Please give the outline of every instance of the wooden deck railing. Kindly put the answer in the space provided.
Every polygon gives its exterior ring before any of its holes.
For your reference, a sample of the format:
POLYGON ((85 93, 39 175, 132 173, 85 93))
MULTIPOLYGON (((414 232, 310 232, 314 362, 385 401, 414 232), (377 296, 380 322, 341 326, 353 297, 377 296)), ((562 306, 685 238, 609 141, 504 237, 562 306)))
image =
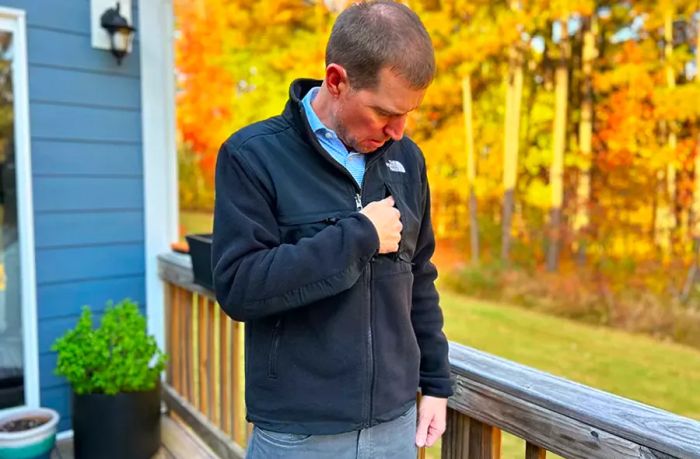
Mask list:
MULTIPOLYGON (((447 430, 443 436, 441 454, 431 450, 431 456, 446 459, 493 459, 501 457, 501 429, 525 440, 526 446, 519 457, 544 459, 548 450, 566 458, 605 459, 630 458, 665 458, 700 459, 700 422, 683 417, 576 383, 454 343, 450 343, 450 359, 455 385, 455 395, 449 399, 447 430)), ((163 395, 169 408, 186 422, 223 458, 242 458, 251 426, 246 423, 243 396, 243 324, 232 321, 217 306, 212 292, 193 283, 189 256, 171 253, 159 257, 160 274, 166 286, 167 353, 171 356, 163 395)), ((426 456, 423 449, 418 457, 426 456)))
POLYGON ((443 443, 442 458, 498 458, 500 429, 526 440, 525 458, 543 458, 547 450, 567 458, 600 458, 604 459, 625 458, 700 458, 700 422, 683 417, 599 390, 595 389, 451 342, 450 347, 450 360, 453 374, 456 379, 455 395, 449 399, 448 428, 443 443))

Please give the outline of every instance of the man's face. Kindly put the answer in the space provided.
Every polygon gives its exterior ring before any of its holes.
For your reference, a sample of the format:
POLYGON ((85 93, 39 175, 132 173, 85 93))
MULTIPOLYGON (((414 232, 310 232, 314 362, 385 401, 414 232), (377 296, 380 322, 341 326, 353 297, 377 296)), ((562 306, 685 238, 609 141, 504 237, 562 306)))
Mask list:
POLYGON ((400 140, 403 135, 407 114, 419 106, 425 93, 426 89, 412 89, 404 78, 385 68, 380 71, 377 87, 370 89, 361 89, 357 90, 349 87, 339 96, 334 118, 334 129, 342 141, 350 148, 361 153, 370 153, 381 147, 388 139, 400 140))

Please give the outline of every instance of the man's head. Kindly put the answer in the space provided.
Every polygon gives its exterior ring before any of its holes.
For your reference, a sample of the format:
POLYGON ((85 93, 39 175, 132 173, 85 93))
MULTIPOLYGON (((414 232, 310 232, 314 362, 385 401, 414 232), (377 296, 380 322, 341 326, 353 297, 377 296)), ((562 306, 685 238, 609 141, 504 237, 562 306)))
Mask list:
POLYGON ((389 1, 371 1, 353 4, 339 15, 333 27, 326 51, 326 74, 324 85, 331 97, 328 114, 331 126, 345 144, 359 152, 366 153, 376 150, 390 138, 398 140, 402 137, 407 114, 418 107, 435 74, 435 63, 433 47, 429 36, 417 15, 404 5, 389 1))

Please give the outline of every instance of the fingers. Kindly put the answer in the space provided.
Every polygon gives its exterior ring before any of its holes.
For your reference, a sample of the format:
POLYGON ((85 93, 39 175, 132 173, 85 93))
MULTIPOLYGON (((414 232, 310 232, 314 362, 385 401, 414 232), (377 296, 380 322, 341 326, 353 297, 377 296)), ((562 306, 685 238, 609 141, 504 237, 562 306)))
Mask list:
POLYGON ((379 201, 373 201, 363 208, 360 212, 366 215, 373 223, 379 237, 380 244, 379 249, 380 254, 394 253, 398 251, 403 229, 403 224, 401 221, 401 213, 395 206, 395 200, 391 195, 379 201))
POLYGON ((445 426, 438 427, 434 417, 432 421, 428 421, 424 419, 420 420, 417 428, 416 439, 416 445, 419 447, 430 447, 434 445, 437 440, 441 437, 445 430, 445 426))
POLYGON ((416 434, 416 445, 419 447, 428 447, 433 446, 446 430, 446 421, 443 419, 425 405, 423 409, 419 409, 418 424, 416 434), (424 414, 420 414, 422 410, 424 414))
POLYGON ((387 196, 389 197, 385 198, 381 201, 380 202, 385 204, 392 208, 396 217, 400 219, 401 215, 400 211, 399 210, 395 205, 395 201, 393 197, 394 196, 387 196))
POLYGON ((445 428, 436 427, 434 422, 429 425, 428 430, 425 446, 430 447, 441 437, 445 430, 445 428))
POLYGON ((416 437, 416 444, 418 448, 426 446, 426 441, 428 437, 428 430, 430 423, 431 419, 424 416, 419 416, 419 420, 417 428, 416 437))

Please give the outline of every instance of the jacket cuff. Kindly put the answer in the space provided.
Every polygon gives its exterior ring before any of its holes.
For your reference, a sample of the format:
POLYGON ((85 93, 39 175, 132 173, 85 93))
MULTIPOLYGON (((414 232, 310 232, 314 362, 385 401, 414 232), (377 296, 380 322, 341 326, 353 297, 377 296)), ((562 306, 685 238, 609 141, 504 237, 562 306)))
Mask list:
POLYGON ((378 251, 380 247, 380 243, 379 236, 376 229, 374 225, 369 218, 365 215, 359 212, 358 212, 351 215, 351 217, 356 217, 360 223, 366 227, 365 231, 368 236, 368 240, 366 241, 368 246, 374 248, 372 255, 378 251))
POLYGON ((454 394, 453 386, 455 382, 452 378, 439 378, 441 379, 434 378, 421 380, 421 394, 424 395, 443 398, 448 398, 454 394))

